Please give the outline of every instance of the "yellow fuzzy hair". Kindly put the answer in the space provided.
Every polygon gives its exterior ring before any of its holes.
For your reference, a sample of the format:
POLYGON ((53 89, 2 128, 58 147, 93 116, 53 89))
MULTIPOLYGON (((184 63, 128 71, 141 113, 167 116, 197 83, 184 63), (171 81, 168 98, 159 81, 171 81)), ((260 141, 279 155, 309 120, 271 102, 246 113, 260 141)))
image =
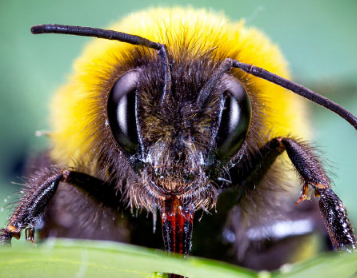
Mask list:
MULTIPOLYGON (((290 78, 286 63, 278 47, 271 42, 263 33, 254 28, 244 26, 244 22, 232 22, 220 14, 189 8, 157 8, 131 14, 109 28, 131 34, 135 34, 156 42, 167 44, 170 53, 175 60, 175 53, 179 52, 181 42, 190 40, 195 43, 191 45, 193 55, 197 52, 206 52, 215 47, 218 54, 222 51, 230 57, 239 61, 261 67, 286 78, 290 78), (239 53, 234 56, 229 56, 234 53, 239 53)), ((99 120, 95 117, 103 110, 98 101, 99 88, 106 87, 113 68, 118 61, 127 59, 123 53, 137 46, 125 43, 100 39, 94 39, 85 49, 82 55, 74 64, 74 72, 67 84, 60 89, 53 100, 51 108, 51 125, 53 129, 50 136, 53 144, 51 156, 59 164, 72 166, 74 161, 80 160, 90 167, 89 155, 94 132, 90 130, 93 121, 99 120)), ((261 99, 271 108, 264 111, 264 123, 272 136, 296 135, 308 139, 308 131, 305 120, 306 116, 301 97, 297 96, 290 92, 276 85, 250 75, 243 74, 238 70, 234 70, 239 72, 241 81, 252 90, 259 90, 261 99)))

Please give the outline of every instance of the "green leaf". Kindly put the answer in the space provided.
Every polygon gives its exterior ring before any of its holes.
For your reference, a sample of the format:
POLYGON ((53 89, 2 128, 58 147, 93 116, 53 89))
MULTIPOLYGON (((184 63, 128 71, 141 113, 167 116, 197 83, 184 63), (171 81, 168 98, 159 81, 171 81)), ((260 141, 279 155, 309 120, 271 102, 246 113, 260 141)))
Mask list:
POLYGON ((35 248, 27 243, 10 248, 0 248, 0 277, 33 277, 40 278, 73 277, 77 278, 88 277, 110 278, 108 277, 133 278, 139 277, 158 278, 168 277, 163 273, 176 273, 192 278, 202 278, 213 277, 226 278, 230 277, 241 278, 249 278, 253 277, 268 278, 321 277, 327 278, 346 277, 350 278, 357 277, 357 252, 350 254, 329 253, 305 262, 293 265, 284 265, 279 271, 271 272, 256 272, 216 261, 191 257, 184 259, 173 256, 168 257, 165 252, 124 244, 108 242, 92 241, 62 240, 49 240, 35 248))
POLYGON ((163 273, 177 273, 182 274, 191 278, 222 277, 222 278, 237 277, 247 278, 256 277, 254 272, 219 262, 204 259, 190 258, 186 260, 175 257, 168 257, 165 252, 154 250, 123 244, 108 242, 61 240, 52 241, 50 240, 36 248, 29 248, 28 244, 9 249, 0 249, 0 277, 34 277, 39 278, 44 277, 48 278, 65 277, 97 277, 102 278, 116 277, 125 278, 148 277, 152 278, 164 277, 163 273))
POLYGON ((345 253, 330 252, 313 259, 305 262, 293 265, 287 265, 283 266, 279 272, 273 273, 272 278, 298 278, 305 277, 342 278, 357 278, 357 251, 351 254, 345 253))

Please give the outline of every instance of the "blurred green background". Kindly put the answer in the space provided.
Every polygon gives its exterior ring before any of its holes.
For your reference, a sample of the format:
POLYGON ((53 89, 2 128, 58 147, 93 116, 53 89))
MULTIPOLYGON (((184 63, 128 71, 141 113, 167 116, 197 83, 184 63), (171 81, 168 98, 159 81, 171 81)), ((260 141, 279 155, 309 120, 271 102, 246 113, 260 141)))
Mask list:
MULTIPOLYGON (((247 19, 246 24, 260 28, 279 45, 290 64, 294 79, 339 103, 357 115, 357 31, 357 2, 353 0, 347 1, 329 1, 325 0, 305 1, 255 1, 249 0, 221 1, 120 1, 116 0, 88 1, 50 1, 0 0, 0 92, 1 96, 0 123, 0 226, 4 226, 9 212, 8 204, 14 197, 12 193, 20 187, 10 182, 21 183, 19 176, 25 158, 31 154, 45 148, 48 142, 44 137, 35 137, 35 130, 47 130, 48 103, 57 87, 61 85, 70 73, 72 61, 79 55, 88 38, 76 38, 71 36, 51 35, 34 36, 30 34, 30 27, 37 24, 52 23, 98 27, 104 27, 132 12, 150 7, 179 5, 184 6, 202 7, 225 13, 232 20, 247 19)), ((313 142, 321 149, 330 162, 330 169, 335 175, 335 189, 349 210, 353 222, 357 225, 357 183, 355 178, 357 150, 355 146, 357 139, 357 132, 346 122, 325 109, 309 104, 314 134, 313 142)))

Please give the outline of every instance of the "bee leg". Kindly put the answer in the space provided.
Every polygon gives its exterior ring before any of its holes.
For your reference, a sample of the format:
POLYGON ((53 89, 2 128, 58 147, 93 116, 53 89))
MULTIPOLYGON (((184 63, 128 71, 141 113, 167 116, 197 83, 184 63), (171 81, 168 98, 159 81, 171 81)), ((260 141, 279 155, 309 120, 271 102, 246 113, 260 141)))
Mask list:
POLYGON ((12 237, 19 239, 21 234, 21 230, 27 227, 32 228, 40 215, 44 210, 56 191, 60 181, 66 180, 67 172, 65 171, 50 171, 41 172, 42 176, 38 176, 32 180, 35 182, 40 181, 42 182, 38 184, 31 184, 31 179, 26 187, 24 196, 21 198, 20 203, 15 210, 10 218, 6 227, 0 231, 0 245, 11 245, 11 241, 12 237))
POLYGON ((26 239, 27 239, 34 243, 34 228, 39 218, 45 210, 47 206, 56 192, 60 182, 64 182, 72 185, 85 192, 91 197, 109 206, 118 208, 120 197, 116 196, 117 195, 114 188, 101 180, 83 173, 73 171, 56 169, 52 167, 53 168, 47 168, 35 173, 28 181, 24 190, 24 194, 15 210, 9 219, 7 226, 3 229, 0 230, 0 246, 11 245, 11 239, 14 237, 19 239, 23 229, 27 228, 29 229, 26 233, 26 239))
POLYGON ((325 224, 334 247, 338 249, 356 249, 356 241, 352 226, 348 218, 347 212, 342 202, 330 187, 331 182, 325 173, 318 159, 307 145, 300 143, 292 139, 286 138, 276 138, 285 148, 289 157, 304 183, 304 185, 301 196, 298 200, 297 204, 302 200, 308 198, 307 190, 307 185, 310 185, 315 191, 315 196, 320 196, 319 203, 320 211, 325 220, 325 224))
POLYGON ((227 188, 231 188, 237 191, 238 199, 234 196, 228 192, 223 191, 220 197, 225 196, 225 202, 224 209, 229 210, 242 198, 243 198, 246 192, 255 188, 255 185, 260 183, 260 182, 267 173, 277 158, 281 153, 285 151, 285 147, 276 139, 274 139, 268 142, 257 151, 253 153, 247 152, 244 154, 240 161, 235 167, 231 168, 230 173, 231 182, 223 185, 222 186, 223 189, 227 188), (241 186, 236 187, 237 183, 241 186))
POLYGON ((25 231, 25 236, 26 240, 31 242, 35 247, 36 245, 36 244, 34 240, 34 237, 35 231, 34 227, 29 227, 31 228, 26 228, 25 231))
MULTIPOLYGON (((219 201, 217 204, 217 212, 220 214, 224 214, 229 213, 230 210, 239 203, 241 199, 245 196, 247 192, 254 190, 255 186, 259 184, 264 177, 266 175, 278 156, 285 151, 285 147, 275 138, 268 142, 255 152, 245 152, 239 162, 235 167, 231 168, 229 173, 230 179, 230 183, 225 183, 220 186, 221 190, 219 197, 219 201), (232 194, 232 190, 235 192, 232 194)), ((222 219, 227 218, 222 216, 222 219)))
POLYGON ((356 248, 356 241, 352 226, 348 218, 346 210, 342 202, 330 187, 331 182, 318 159, 314 154, 311 148, 307 145, 290 138, 278 137, 271 140, 256 153, 245 159, 248 163, 241 163, 246 168, 241 169, 241 174, 235 178, 241 179, 245 185, 249 185, 251 180, 258 179, 264 175, 272 164, 277 156, 285 150, 304 184, 301 195, 297 202, 297 204, 306 199, 309 199, 309 184, 315 191, 315 196, 320 196, 319 204, 320 210, 325 222, 331 240, 335 248, 342 249, 356 248))
POLYGON ((347 251, 351 251, 351 246, 354 250, 356 247, 356 241, 353 229, 348 218, 346 209, 342 202, 334 192, 330 189, 325 189, 323 190, 316 190, 320 196, 319 204, 320 210, 325 220, 326 225, 332 242, 335 247, 339 249, 346 249, 347 251))

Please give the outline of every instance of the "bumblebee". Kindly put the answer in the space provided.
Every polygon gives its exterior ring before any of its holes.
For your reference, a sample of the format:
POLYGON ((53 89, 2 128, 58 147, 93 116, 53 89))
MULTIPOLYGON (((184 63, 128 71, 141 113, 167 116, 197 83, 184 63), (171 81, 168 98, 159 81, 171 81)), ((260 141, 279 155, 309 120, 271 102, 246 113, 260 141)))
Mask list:
MULTIPOLYGON (((32 33, 58 33, 101 38, 90 43, 74 66, 74 72, 68 81, 57 93, 52 101, 50 122, 53 129, 48 135, 51 141, 50 150, 34 161, 22 196, 7 225, 0 233, 0 245, 10 244, 13 237, 19 238, 22 230, 26 230, 26 239, 33 241, 36 224, 41 220, 44 226, 39 232, 42 237, 61 237, 103 239, 138 243, 158 248, 158 238, 149 234, 137 236, 135 231, 145 231, 146 225, 130 215, 143 210, 153 214, 155 228, 157 211, 161 218, 162 236, 166 251, 189 255, 193 239, 194 254, 201 254, 195 246, 202 247, 203 255, 210 254, 209 248, 218 242, 230 241, 235 247, 235 258, 243 264, 255 268, 267 268, 259 259, 251 259, 251 250, 261 250, 261 241, 268 238, 278 241, 290 236, 304 236, 314 229, 311 219, 317 219, 315 212, 319 208, 328 234, 335 249, 355 249, 356 241, 345 207, 331 188, 331 182, 314 150, 306 140, 310 138, 305 106, 302 96, 333 111, 357 128, 357 118, 337 104, 291 81, 287 65, 278 48, 261 32, 253 28, 245 27, 243 22, 233 23, 223 16, 201 10, 175 8, 171 9, 153 9, 131 15, 107 30, 76 26, 54 25, 40 25, 32 27, 32 33), (313 202, 304 214, 292 208, 294 197, 299 203, 313 195, 319 197, 318 204, 313 202), (192 236, 193 226, 203 230, 198 239, 192 236), (197 223, 199 211, 211 213, 197 223), (275 222, 284 226, 283 232, 277 233, 275 222), (293 227, 300 221, 305 221, 301 229, 293 227), (219 238, 211 235, 224 234, 219 238)), ((279 248, 280 259, 276 267, 285 262, 285 252, 279 248)), ((228 248, 222 243, 217 243, 225 252, 228 248)))

